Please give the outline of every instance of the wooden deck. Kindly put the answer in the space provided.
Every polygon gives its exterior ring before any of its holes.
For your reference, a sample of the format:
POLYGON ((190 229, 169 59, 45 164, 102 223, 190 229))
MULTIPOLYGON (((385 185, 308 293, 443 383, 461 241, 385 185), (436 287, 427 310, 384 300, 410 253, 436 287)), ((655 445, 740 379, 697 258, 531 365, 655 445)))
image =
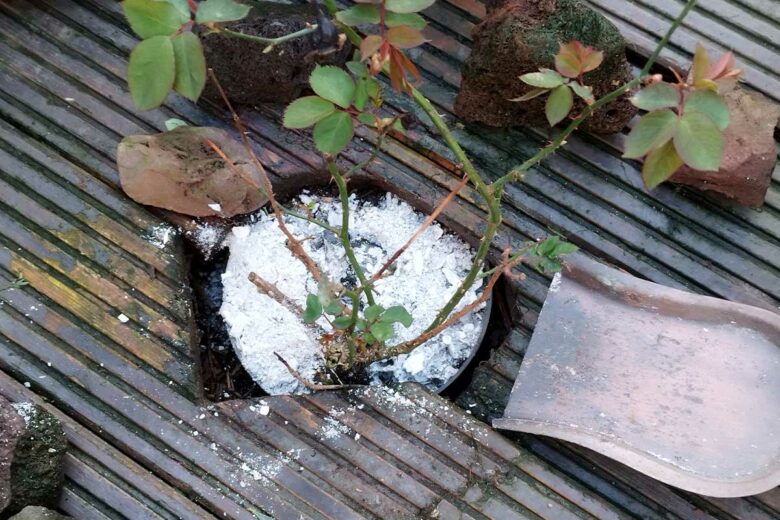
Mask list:
MULTIPOLYGON (((30 286, 0 295, 0 393, 14 399, 43 401, 65 424, 71 445, 61 509, 78 519, 323 518, 438 518, 776 518, 780 513, 780 490, 745 499, 712 499, 677 491, 576 446, 528 436, 506 438, 475 419, 496 416, 505 400, 550 281, 532 271, 516 291, 516 330, 477 371, 470 387, 458 399, 461 409, 415 386, 404 386, 398 394, 373 390, 295 398, 266 398, 267 416, 260 402, 207 403, 202 398, 185 261, 179 237, 161 241, 166 228, 159 216, 127 199, 120 191, 114 161, 117 142, 125 135, 163 131, 166 118, 177 117, 195 124, 226 127, 225 113, 171 96, 161 110, 134 113, 125 85, 126 57, 136 41, 124 23, 118 4, 110 0, 5 0, 0 6, 0 285, 23 273, 30 286)), ((780 297, 780 169, 761 211, 730 206, 691 190, 665 186, 649 194, 643 189, 636 164, 619 159, 620 135, 604 139, 581 135, 519 185, 509 188, 504 237, 515 241, 559 231, 591 254, 655 282, 778 310, 780 297)), ((698 8, 665 56, 667 65, 683 60, 697 38, 715 48, 734 48, 748 85, 778 100, 780 17, 775 0, 711 0, 698 8)), ((432 42, 413 56, 425 75, 424 90, 449 120, 462 61, 469 53, 471 27, 484 11, 475 0, 440 1, 427 11, 432 42)), ((390 141, 381 163, 369 167, 371 176, 395 186, 423 208, 442 196, 456 182, 446 150, 435 134, 421 127, 406 142, 390 141)), ((275 177, 286 177, 322 167, 306 135, 281 131, 279 106, 243 112, 262 160, 275 177)), ((527 129, 505 132, 470 126, 456 130, 482 172, 496 176, 529 154, 545 137, 527 129)), ((682 4, 678 0, 592 1, 618 23, 640 59, 682 4)), ((443 220, 468 236, 478 228, 482 211, 468 190, 443 220)), ((366 156, 372 136, 365 133, 343 157, 351 164, 366 156)), ((391 107, 413 109, 406 100, 391 98, 391 107)))

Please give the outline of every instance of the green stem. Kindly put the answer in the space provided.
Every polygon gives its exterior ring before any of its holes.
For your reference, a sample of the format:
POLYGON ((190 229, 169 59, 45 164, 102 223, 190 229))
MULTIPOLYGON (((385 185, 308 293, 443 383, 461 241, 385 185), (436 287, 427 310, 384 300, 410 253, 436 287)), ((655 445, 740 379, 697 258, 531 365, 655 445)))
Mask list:
POLYGON ((580 115, 576 118, 547 146, 541 149, 533 156, 519 165, 511 169, 508 173, 496 180, 493 184, 496 192, 501 193, 506 182, 520 180, 525 172, 556 151, 562 146, 571 133, 575 130, 594 112, 603 106, 619 97, 629 90, 640 84, 643 78, 647 75, 663 49, 673 34, 696 3, 696 0, 689 0, 669 28, 647 60, 638 77, 612 91, 585 108, 580 115))
POLYGON ((263 44, 267 46, 264 52, 267 52, 275 46, 295 39, 300 38, 315 32, 319 29, 317 24, 313 24, 313 25, 292 33, 275 38, 270 38, 242 33, 237 31, 221 28, 217 31, 232 37, 248 40, 263 44))
MULTIPOLYGON (((517 260, 522 257, 528 254, 528 251, 538 244, 535 242, 527 242, 526 244, 519 248, 511 255, 510 255, 506 261, 506 263, 513 264, 517 260)), ((482 272, 478 275, 477 279, 483 279, 489 277, 494 274, 498 267, 493 268, 482 272)))
POLYGON ((336 235, 340 235, 340 231, 338 228, 334 227, 323 221, 310 216, 288 208, 283 205, 279 204, 280 211, 285 214, 314 224, 336 235))
POLYGON ((368 281, 362 268, 356 258, 353 249, 349 240, 349 195, 346 182, 339 170, 337 165, 329 159, 328 164, 328 169, 338 188, 340 200, 342 208, 342 223, 340 235, 340 240, 344 249, 349 262, 353 269, 360 283, 370 305, 375 305, 375 301, 371 290, 368 285, 368 281))

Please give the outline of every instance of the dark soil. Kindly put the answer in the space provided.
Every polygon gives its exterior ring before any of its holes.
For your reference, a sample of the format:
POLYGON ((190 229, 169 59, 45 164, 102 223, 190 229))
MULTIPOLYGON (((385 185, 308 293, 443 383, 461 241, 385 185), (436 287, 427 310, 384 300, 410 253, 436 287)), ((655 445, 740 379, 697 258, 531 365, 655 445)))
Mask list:
MULTIPOLYGON (((335 27, 332 34, 326 29, 325 33, 319 31, 280 45, 264 54, 265 44, 214 33, 200 35, 207 63, 213 70, 230 99, 236 103, 255 104, 262 102, 289 102, 299 97, 302 91, 307 88, 309 76, 316 64, 342 66, 351 54, 351 47, 348 43, 338 50, 334 45, 335 27)), ((277 38, 304 29, 309 24, 318 23, 317 10, 312 4, 289 5, 272 2, 256 2, 246 19, 223 25, 227 29, 246 34, 271 38, 277 38)), ((221 107, 222 102, 212 82, 208 82, 204 94, 207 98, 217 101, 221 107)))

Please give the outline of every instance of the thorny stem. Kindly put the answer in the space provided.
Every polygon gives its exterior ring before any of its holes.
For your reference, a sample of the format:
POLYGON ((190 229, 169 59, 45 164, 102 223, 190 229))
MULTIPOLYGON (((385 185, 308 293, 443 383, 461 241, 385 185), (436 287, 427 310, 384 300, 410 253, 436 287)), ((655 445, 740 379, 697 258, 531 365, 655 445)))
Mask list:
POLYGON ((315 32, 319 29, 317 24, 313 24, 313 25, 292 33, 275 38, 270 38, 243 33, 223 28, 219 28, 217 32, 223 33, 228 36, 252 41, 266 45, 263 51, 264 53, 269 52, 276 46, 295 39, 300 38, 315 32))
MULTIPOLYGON (((580 126, 583 121, 598 109, 639 85, 686 16, 696 4, 696 0, 689 0, 674 20, 647 60, 638 77, 617 88, 585 108, 552 142, 526 161, 515 167, 491 184, 487 184, 477 171, 441 116, 430 101, 411 84, 409 90, 413 100, 429 117, 467 176, 487 205, 488 219, 470 270, 448 302, 442 307, 431 325, 417 338, 386 349, 379 353, 377 359, 392 357, 409 352, 453 324, 485 301, 502 273, 509 270, 520 262, 529 244, 510 257, 498 267, 485 272, 480 272, 502 220, 500 204, 504 186, 508 182, 521 179, 524 173, 556 151, 565 143, 567 137, 580 126), (486 286, 479 298, 453 314, 453 310, 476 280, 490 276, 486 286)), ((343 206, 346 184, 336 165, 329 161, 329 170, 338 184, 343 206)), ((338 22, 336 23, 354 45, 359 46, 362 40, 354 29, 338 22)), ((354 255, 343 225, 341 238, 348 256, 353 263, 354 255)), ((355 260, 353 265, 368 298, 370 291, 360 268, 355 260)), ((311 389, 311 383, 305 382, 281 357, 277 355, 296 378, 311 389)), ((335 16, 336 7, 334 2, 325 1, 325 5, 332 16, 335 16)), ((244 37, 249 36, 238 33, 234 36, 244 37)))
POLYGON ((250 156, 263 184, 265 193, 268 198, 276 218, 278 226, 287 239, 287 246, 293 255, 300 260, 311 274, 315 281, 319 283, 322 277, 322 273, 316 263, 305 251, 302 245, 291 233, 284 222, 281 209, 274 195, 272 184, 265 169, 253 150, 242 122, 240 118, 230 102, 212 69, 207 69, 210 76, 230 112, 245 149, 250 156))
MULTIPOLYGON (((236 167, 235 163, 230 159, 218 145, 209 139, 204 140, 220 157, 228 166, 232 173, 240 178, 249 185, 260 192, 264 196, 268 197, 264 189, 253 179, 249 177, 236 167)), ((289 208, 278 202, 278 205, 283 214, 307 221, 335 234, 339 235, 340 231, 336 228, 323 221, 289 208)))
POLYGON ((353 269, 360 283, 370 305, 375 305, 375 301, 371 290, 368 286, 368 281, 362 268, 356 258, 353 249, 349 240, 349 195, 346 182, 344 178, 341 174, 336 163, 328 159, 328 169, 338 188, 342 210, 342 222, 341 231, 339 236, 349 262, 353 269))

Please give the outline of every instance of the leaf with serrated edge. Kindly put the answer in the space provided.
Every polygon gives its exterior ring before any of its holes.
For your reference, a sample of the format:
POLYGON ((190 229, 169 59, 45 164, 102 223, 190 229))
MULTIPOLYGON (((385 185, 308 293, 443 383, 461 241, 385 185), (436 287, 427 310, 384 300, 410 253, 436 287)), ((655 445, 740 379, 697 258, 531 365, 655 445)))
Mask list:
POLYGON ((378 322, 373 324, 369 329, 371 333, 378 341, 382 342, 387 340, 393 337, 394 333, 393 327, 391 323, 382 322, 378 322))
POLYGON ((389 11, 397 13, 413 13, 421 11, 429 7, 435 3, 435 0, 385 0, 385 8, 389 11))
POLYGON ((592 87, 581 84, 575 81, 571 81, 569 84, 574 93, 584 100, 589 104, 593 103, 595 100, 592 91, 592 87))
POLYGON ((670 141, 662 146, 657 148, 650 153, 645 160, 642 169, 642 178, 644 183, 648 189, 652 189, 669 178, 684 163, 675 150, 674 143, 670 141))
POLYGON ((320 152, 335 155, 342 151, 350 141, 353 135, 353 127, 351 117, 345 112, 338 111, 328 116, 317 122, 314 127, 313 134, 316 147, 320 152))
POLYGON ((169 36, 154 36, 140 42, 131 53, 128 65, 128 84, 134 104, 138 110, 146 110, 158 107, 163 101, 173 86, 175 77, 175 64, 173 46, 169 36))
POLYGON ((709 117, 697 111, 691 111, 683 114, 674 137, 674 143, 676 151, 687 165, 697 170, 706 171, 717 171, 720 165, 723 148, 723 138, 719 129, 709 117))
POLYGON ((382 36, 374 35, 367 35, 362 41, 360 45, 361 60, 366 60, 379 50, 383 42, 382 36))
POLYGON ((651 150, 664 144, 672 138, 677 130, 679 118, 675 113, 669 110, 651 112, 643 116, 630 132, 625 141, 625 148, 623 157, 630 158, 639 158, 644 156, 651 150))
POLYGON ((677 106, 680 100, 680 91, 673 86, 667 83, 660 82, 645 87, 630 98, 631 103, 638 108, 649 111, 667 108, 672 108, 677 106))
POLYGON ((709 58, 705 49, 699 42, 696 46, 691 68, 691 81, 694 86, 699 86, 702 80, 707 79, 706 75, 709 69, 709 58))
POLYGON ((308 294, 306 301, 306 306, 302 318, 305 323, 313 323, 321 316, 322 312, 322 306, 318 296, 313 294, 308 294))
POLYGON ((520 102, 529 100, 537 97, 548 92, 551 89, 539 88, 533 88, 525 94, 516 98, 509 99, 509 101, 516 102, 520 102))
POLYGON ((428 41, 420 31, 404 25, 392 27, 387 31, 386 37, 389 43, 397 48, 406 49, 417 47, 428 41))
POLYGON ((197 101, 205 85, 206 79, 206 64, 201 43, 198 37, 191 32, 184 32, 171 38, 175 59, 175 73, 174 90, 191 101, 197 101))
POLYGON ((313 91, 321 97, 330 101, 344 108, 349 108, 354 95, 355 85, 353 80, 346 71, 334 66, 317 66, 312 72, 309 81, 313 91))
POLYGON ((413 318, 403 306, 391 306, 380 315, 380 321, 389 323, 398 322, 402 323, 407 328, 413 323, 413 318))
POLYGON ((729 111, 727 105, 717 93, 709 90, 697 90, 689 94, 684 102, 683 109, 684 112, 695 111, 701 112, 710 118, 720 130, 724 130, 729 124, 729 111))
POLYGON ((426 20, 420 15, 416 13, 401 13, 387 12, 385 15, 385 24, 389 27, 404 25, 415 29, 422 30, 427 24, 426 20))
POLYGON ((379 316, 384 310, 383 306, 377 305, 370 305, 364 309, 364 318, 367 320, 372 321, 379 317, 379 316))
POLYGON ((313 125, 322 119, 335 112, 336 109, 333 103, 318 96, 305 96, 294 101, 285 109, 283 120, 283 125, 287 128, 306 128, 313 125))
POLYGON ((573 104, 573 95, 571 90, 565 85, 561 85, 552 90, 546 102, 545 111, 546 116, 551 126, 554 126, 564 119, 569 113, 573 104))
POLYGON ((380 20, 380 14, 379 9, 376 5, 362 4, 353 6, 348 9, 336 13, 336 19, 345 24, 345 25, 352 26, 364 24, 378 24, 380 20))
POLYGON ((232 0, 206 0, 199 3, 196 12, 196 19, 197 23, 217 22, 226 22, 240 20, 247 16, 252 7, 241 4, 232 0))
POLYGON ((168 2, 141 0, 124 0, 121 5, 130 26, 137 35, 144 39, 156 36, 169 36, 174 34, 182 25, 190 20, 189 16, 174 5, 168 2))
POLYGON ((521 81, 534 87, 549 89, 562 85, 564 82, 564 78, 558 73, 550 69, 540 69, 539 72, 528 73, 520 76, 521 81))

